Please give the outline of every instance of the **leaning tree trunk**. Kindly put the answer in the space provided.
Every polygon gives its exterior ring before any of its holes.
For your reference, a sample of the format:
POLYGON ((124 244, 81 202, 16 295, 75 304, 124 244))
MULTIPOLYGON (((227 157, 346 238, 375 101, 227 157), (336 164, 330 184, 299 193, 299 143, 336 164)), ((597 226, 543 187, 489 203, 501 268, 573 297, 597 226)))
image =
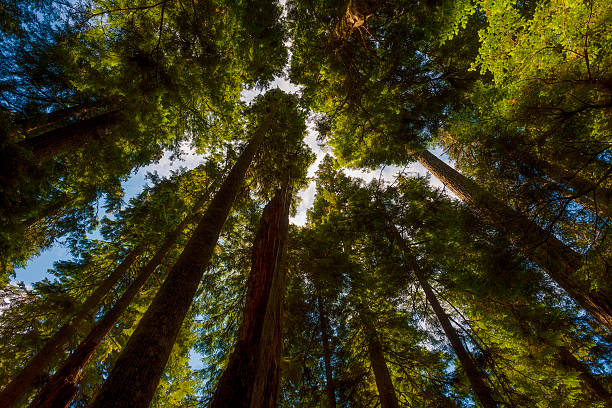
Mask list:
POLYGON ((71 150, 75 150, 80 148, 87 143, 93 140, 103 138, 113 127, 121 117, 121 111, 116 110, 85 119, 69 124, 63 127, 51 130, 31 138, 26 139, 19 143, 19 146, 31 151, 33 161, 40 162, 50 159, 61 153, 71 150))
POLYGON ((513 145, 504 143, 502 153, 513 158, 515 162, 522 163, 536 169, 559 185, 563 195, 569 197, 574 201, 581 205, 593 213, 608 218, 612 218, 612 191, 606 187, 606 183, 612 170, 612 167, 608 166, 608 170, 600 180, 596 181, 590 180, 582 175, 579 170, 569 170, 557 163, 541 158, 530 152, 517 151, 513 145))
POLYGON ((176 243, 186 227, 197 220, 199 210, 205 202, 204 198, 195 205, 191 216, 186 217, 175 230, 167 234, 163 243, 152 258, 142 269, 120 298, 106 315, 96 323, 87 336, 71 354, 61 367, 54 374, 29 406, 31 408, 62 408, 67 407, 76 395, 82 371, 90 360, 99 344, 114 326, 144 285, 155 271, 170 250, 176 243))
POLYGON ((17 121, 16 124, 19 128, 19 131, 14 132, 10 135, 15 136, 20 133, 27 134, 40 131, 57 126, 71 119, 79 119, 93 112, 98 111, 104 106, 99 103, 86 103, 83 104, 55 111, 45 115, 44 118, 26 119, 17 121))
POLYGON ((367 311, 361 311, 360 316, 364 329, 371 365, 374 375, 381 408, 399 408, 399 404, 387 365, 382 346, 376 329, 372 324, 372 320, 367 311))
POLYGON ((424 291, 427 299, 431 305, 445 333, 467 376, 476 397, 485 408, 495 408, 498 406, 494 398, 490 389, 483 380, 483 375, 476 366, 473 360, 464 347, 456 331, 450 322, 450 320, 444 311, 429 284, 418 268, 415 266, 414 271, 420 284, 424 291))
POLYGON ((264 138, 268 126, 263 126, 255 135, 245 149, 211 202, 192 236, 129 340, 96 398, 89 406, 90 408, 121 407, 132 408, 147 408, 152 399, 184 319, 194 298, 201 279, 209 263, 223 226, 242 184, 247 171, 264 138))
POLYGON ((14 407, 34 385, 39 378, 46 374, 46 368, 62 349, 65 344, 75 335, 78 327, 87 317, 93 313, 107 294, 124 275, 144 249, 144 246, 137 246, 129 252, 121 263, 98 287, 79 308, 78 312, 51 337, 42 348, 10 382, 0 393, 0 407, 14 407))
POLYGON ((326 381, 326 389, 329 408, 336 408, 336 403, 335 391, 331 361, 331 353, 329 343, 329 322, 326 314, 325 314, 323 302, 321 298, 317 296, 317 303, 319 311, 319 316, 321 333, 321 337, 324 361, 326 381))
POLYGON ((592 373, 586 364, 576 358, 567 346, 561 346, 557 355, 561 364, 566 367, 579 373, 578 376, 585 388, 598 397, 601 401, 606 402, 612 401, 612 395, 592 373))
POLYGON ((275 408, 278 392, 281 343, 281 323, 282 305, 284 297, 286 268, 284 264, 288 229, 288 218, 291 195, 286 184, 268 204, 264 209, 253 247, 250 273, 243 317, 236 344, 225 370, 219 381, 209 408, 275 408))
POLYGON ((452 325, 448 316, 443 309, 418 264, 416 259, 411 254, 410 249, 399 232, 394 226, 390 226, 392 235, 403 252, 415 274, 419 283, 426 295, 427 299, 431 305, 433 310, 445 333, 467 376, 476 397, 485 408, 496 408, 498 405, 494 398, 491 390, 486 384, 483 378, 483 374, 476 366, 472 358, 463 345, 459 337, 457 332, 452 325))
POLYGON ((550 277, 561 287, 582 307, 605 327, 612 331, 612 304, 610 300, 610 294, 599 289, 590 289, 588 283, 578 279, 574 274, 582 265, 581 256, 554 237, 552 233, 542 229, 534 222, 522 214, 511 208, 482 189, 472 180, 464 176, 426 150, 418 153, 414 152, 413 156, 428 170, 446 185, 481 217, 500 231, 508 240, 547 272, 550 277))

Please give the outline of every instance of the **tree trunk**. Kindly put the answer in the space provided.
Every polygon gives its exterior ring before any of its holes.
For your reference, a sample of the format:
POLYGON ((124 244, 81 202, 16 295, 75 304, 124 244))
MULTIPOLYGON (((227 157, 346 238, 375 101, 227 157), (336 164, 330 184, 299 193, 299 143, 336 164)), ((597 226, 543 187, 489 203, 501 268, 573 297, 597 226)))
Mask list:
POLYGON ((120 407, 133 408, 148 408, 184 319, 187 314, 205 270, 209 263, 222 228, 241 187, 246 173, 263 139, 268 126, 263 126, 246 147, 225 181, 214 197, 192 236, 132 335, 96 398, 89 406, 91 408, 120 407))
POLYGON ((445 333, 467 376, 476 397, 485 408, 495 408, 498 406, 494 398, 490 389, 483 380, 483 374, 476 366, 472 358, 465 349, 456 331, 450 322, 450 320, 441 306, 426 279, 416 267, 414 271, 420 284, 424 291, 428 300, 432 307, 445 333))
POLYGON ((99 306, 106 295, 124 275, 144 249, 144 246, 137 246, 129 252, 121 263, 98 287, 79 308, 78 312, 53 335, 40 350, 0 393, 0 407, 14 407, 46 372, 46 368, 62 349, 65 344, 73 337, 82 321, 94 312, 95 308, 99 306))
POLYGON ((99 320, 86 337, 79 345, 38 394, 35 399, 28 407, 33 408, 63 408, 68 406, 78 391, 77 387, 83 369, 90 360, 99 344, 111 330, 147 281, 161 263, 169 251, 175 244, 186 227, 198 218, 198 212, 206 200, 200 200, 193 209, 192 215, 185 218, 174 231, 170 232, 152 259, 146 264, 113 307, 103 318, 99 320))
POLYGON ((586 386, 587 389, 601 400, 605 402, 612 401, 612 394, 608 392, 598 379, 594 376, 586 365, 575 357, 566 346, 561 346, 560 350, 558 354, 559 360, 564 366, 579 373, 579 378, 582 384, 586 386))
POLYGON ((580 174, 580 170, 575 171, 566 169, 560 164, 537 157, 534 153, 520 151, 516 152, 514 146, 503 143, 504 154, 515 158, 515 161, 522 162, 538 170, 560 185, 561 188, 568 189, 569 197, 595 214, 608 218, 612 218, 612 191, 600 183, 590 180, 580 174))
POLYGON ((414 272, 420 285, 425 293, 427 299, 431 305, 433 310, 445 333, 467 376, 476 397, 485 408, 495 408, 498 406, 490 389, 483 380, 483 373, 476 366, 472 358, 463 345, 456 331, 452 325, 449 318, 443 309, 424 275, 418 265, 417 261, 412 255, 410 249, 397 229, 393 225, 389 225, 392 235, 404 254, 410 266, 414 272))
POLYGON ((329 345, 329 323, 324 310, 323 300, 319 297, 317 297, 317 301, 319 312, 319 316, 321 331, 321 337, 324 361, 325 366, 326 386, 328 405, 329 408, 335 408, 336 406, 335 390, 331 362, 331 353, 329 345))
POLYGON ((248 284, 243 318, 234 350, 231 355, 227 366, 217 385, 210 408, 275 408, 278 392, 281 343, 281 323, 282 305, 284 297, 286 268, 284 264, 288 229, 289 208, 291 197, 286 184, 268 204, 264 209, 253 247, 251 269, 248 284))
POLYGON ((44 121, 39 118, 18 120, 16 123, 21 129, 21 131, 13 132, 12 135, 16 135, 20 133, 26 134, 42 130, 51 127, 56 126, 70 119, 80 119, 84 116, 103 107, 100 103, 86 103, 80 105, 55 111, 48 114, 44 115, 44 121))
POLYGON ((77 150, 90 141, 96 139, 102 138, 108 133, 121 117, 121 111, 115 110, 86 119, 69 124, 67 126, 51 130, 39 135, 25 140, 19 143, 20 146, 31 151, 33 160, 37 162, 41 162, 52 158, 59 154, 71 150, 77 150))
POLYGON ((598 289, 590 289, 588 282, 580 281, 574 274, 582 265, 582 257, 553 236, 553 234, 540 228, 537 224, 489 194, 472 181, 439 159, 428 151, 412 154, 422 165, 447 186, 477 214, 500 231, 508 240, 547 272, 550 277, 572 297, 575 301, 604 326, 612 331, 612 304, 610 300, 610 294, 598 289))
POLYGON ((399 408, 399 404, 386 362, 382 346, 376 329, 372 324, 372 320, 368 311, 361 311, 360 316, 364 329, 371 365, 374 375, 380 402, 382 408, 399 408))

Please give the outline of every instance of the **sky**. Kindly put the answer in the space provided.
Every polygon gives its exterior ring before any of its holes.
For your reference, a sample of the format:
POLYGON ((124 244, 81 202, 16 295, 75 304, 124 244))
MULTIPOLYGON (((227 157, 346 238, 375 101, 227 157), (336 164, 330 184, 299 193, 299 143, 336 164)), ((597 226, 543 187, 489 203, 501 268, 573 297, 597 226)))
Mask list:
MULTIPOLYGON (((192 169, 203 162, 203 156, 193 153, 188 143, 181 149, 183 153, 180 159, 171 160, 171 155, 169 151, 157 162, 141 168, 131 174, 126 181, 122 183, 125 192, 124 201, 126 203, 142 191, 147 181, 146 174, 156 172, 159 176, 166 177, 170 176, 171 172, 180 168, 192 169)), ((55 261, 71 259, 70 252, 60 241, 37 256, 31 259, 24 268, 16 270, 15 282, 22 282, 28 287, 46 277, 53 278, 47 271, 52 268, 55 261)), ((307 211, 313 204, 315 192, 315 183, 313 179, 299 194, 301 201, 295 216, 290 219, 290 223, 301 226, 305 224, 307 216, 307 211)), ((316 162, 308 169, 308 177, 314 177, 319 164, 326 154, 332 154, 331 149, 318 143, 317 134, 313 127, 312 123, 309 123, 305 142, 316 155, 316 162)), ((348 176, 362 178, 366 183, 376 178, 382 178, 388 181, 392 180, 399 170, 396 166, 390 166, 383 169, 368 171, 353 169, 344 170, 348 176)), ((271 84, 271 88, 279 88, 289 93, 296 93, 300 89, 286 79, 279 77, 271 84)), ((189 363, 193 369, 201 369, 203 366, 201 358, 195 350, 191 350, 189 363)), ((412 172, 417 175, 426 175, 427 171, 417 162, 404 169, 404 172, 412 172)), ((256 90, 246 90, 241 94, 244 101, 249 102, 261 92, 256 90)), ((444 186, 435 177, 431 177, 430 182, 433 186, 443 188, 444 186)), ((432 151, 447 162, 448 158, 440 149, 432 151)), ((88 238, 101 238, 100 234, 96 231, 88 238)), ((447 194, 452 195, 447 189, 447 194)))
MULTIPOLYGON (((171 155, 168 151, 158 162, 141 168, 130 176, 122 185, 125 191, 124 202, 126 203, 142 191, 146 183, 146 177, 147 173, 157 172, 159 176, 168 177, 172 171, 182 167, 188 169, 194 168, 203 162, 202 156, 194 153, 185 143, 182 155, 180 159, 171 160, 171 155)), ((52 277, 47 272, 56 261, 70 259, 71 257, 67 248, 60 242, 43 251, 39 256, 30 259, 25 268, 17 269, 14 281, 22 282, 28 286, 47 277, 52 277)), ((313 204, 315 192, 315 182, 311 181, 306 188, 299 193, 301 201, 296 215, 290 219, 290 223, 301 226, 306 222, 307 211, 313 204)), ((325 146, 321 146, 317 141, 317 134, 310 122, 305 142, 318 157, 308 170, 308 177, 313 177, 321 161, 326 154, 332 154, 331 149, 325 146)), ((344 170, 348 176, 361 178, 367 182, 380 177, 388 181, 393 179, 399 169, 394 166, 389 166, 382 169, 368 171, 353 169, 344 170)), ((277 87, 289 93, 299 92, 299 88, 284 78, 278 77, 271 84, 271 88, 277 87)), ((426 175, 427 171, 418 163, 413 163, 403 171, 412 172, 416 175, 426 175)), ((257 90, 244 90, 241 97, 244 101, 249 102, 261 92, 257 90)), ((433 186, 443 188, 443 184, 434 177, 430 177, 430 182, 433 186)), ((432 152, 447 162, 449 158, 439 149, 432 152)), ((99 233, 95 232, 89 238, 100 238, 99 233)), ((447 194, 452 195, 447 189, 447 194)))

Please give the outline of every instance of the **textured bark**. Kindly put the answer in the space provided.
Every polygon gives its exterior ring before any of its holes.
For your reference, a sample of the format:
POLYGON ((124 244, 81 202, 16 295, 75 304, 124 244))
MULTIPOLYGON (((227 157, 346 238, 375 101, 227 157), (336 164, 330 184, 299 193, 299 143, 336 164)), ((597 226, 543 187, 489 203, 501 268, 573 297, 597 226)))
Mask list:
POLYGON ((149 279, 163 260, 169 251, 175 244, 186 227, 198 218, 198 212, 204 203, 203 199, 196 204, 191 216, 186 217, 175 230, 167 234, 164 241, 153 257, 141 270, 136 278, 129 286, 112 308, 103 318, 99 320, 86 337, 40 391, 33 402, 28 406, 32 408, 63 408, 68 406, 78 391, 77 385, 80 380, 82 371, 90 360, 99 344, 115 325, 119 319, 132 302, 142 287, 149 279))
POLYGON ((473 181, 446 164, 428 151, 412 154, 422 165, 447 186, 475 212, 483 219, 499 230, 509 241, 537 264, 584 309, 604 326, 612 331, 612 304, 609 293, 596 289, 590 289, 588 283, 578 279, 574 274, 582 265, 581 256, 565 245, 549 232, 542 229, 535 223, 522 214, 511 208, 482 189, 473 181))
POLYGON ((49 364, 62 349, 65 344, 73 337, 82 321, 92 314, 107 294, 124 275, 144 249, 141 245, 130 251, 119 266, 107 277, 79 308, 78 312, 66 323, 47 341, 43 347, 12 380, 0 393, 0 407, 14 407, 45 373, 49 364))
POLYGON ((95 139, 100 139, 107 135, 121 117, 121 111, 111 111, 91 118, 75 122, 63 127, 51 130, 40 135, 25 140, 19 143, 19 145, 31 151, 33 160, 39 162, 50 159, 57 155, 70 150, 77 150, 87 143, 95 139))
POLYGON ((225 370, 219 381, 209 408, 275 408, 278 393, 281 344, 281 324, 282 306, 285 290, 285 278, 286 272, 285 257, 288 228, 288 218, 291 195, 285 186, 275 196, 264 209, 253 247, 250 273, 243 317, 236 344, 225 370))
POLYGON ((255 135, 245 149, 211 202, 192 236, 172 269, 120 355, 116 363, 99 393, 89 407, 94 408, 112 407, 117 408, 146 408, 150 404, 184 319, 190 307, 200 282, 210 260, 223 226, 242 184, 246 173, 259 147, 268 128, 264 125, 255 135))
POLYGON ((588 390, 600 400, 606 402, 612 401, 612 395, 591 372, 586 364, 577 359, 566 346, 562 346, 558 354, 559 360, 564 366, 579 373, 579 378, 584 386, 585 385, 588 390))
POLYGON ((331 353, 329 343, 329 322, 325 312, 323 303, 320 297, 318 297, 317 301, 319 312, 319 316, 321 333, 321 337, 324 361, 326 381, 326 389, 328 401, 328 408, 335 408, 336 406, 335 388, 334 383, 331 362, 331 353))
POLYGON ((377 332, 372 323, 372 319, 369 313, 361 311, 360 315, 364 328, 372 370, 373 370, 381 407, 382 408, 399 408, 399 404, 386 362, 382 346, 377 332))

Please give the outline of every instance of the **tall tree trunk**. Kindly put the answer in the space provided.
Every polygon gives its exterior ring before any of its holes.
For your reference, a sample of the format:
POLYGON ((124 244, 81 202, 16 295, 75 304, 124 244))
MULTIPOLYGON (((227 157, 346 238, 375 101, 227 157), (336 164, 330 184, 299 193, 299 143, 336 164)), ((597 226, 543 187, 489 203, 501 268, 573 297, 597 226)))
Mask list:
POLYGON ((159 248, 154 256, 142 269, 110 311, 92 328, 87 336, 79 345, 38 394, 35 399, 28 407, 32 408, 52 408, 67 407, 77 393, 77 387, 83 369, 90 360, 99 344, 110 331, 154 272, 177 241, 187 226, 197 220, 199 211, 206 200, 202 199, 195 205, 191 216, 186 217, 175 230, 167 234, 163 243, 159 248))
POLYGON ((485 408, 495 408, 498 406, 494 398, 490 389, 483 380, 483 374, 476 366, 473 360, 464 347, 456 331, 450 322, 450 320, 444 311, 429 284, 418 268, 417 266, 414 271, 420 284, 424 291, 428 300, 432 307, 442 327, 470 382, 472 388, 476 397, 485 408))
POLYGON ((284 263, 288 228, 288 218, 291 195, 286 184, 265 207, 262 216, 253 247, 250 273, 243 317, 236 344, 225 370, 219 381, 209 408, 275 408, 278 392, 281 343, 281 324, 282 304, 284 300, 286 267, 284 263))
POLYGON ((374 375, 380 402, 382 408, 399 408, 399 404, 387 365, 380 339, 375 327, 373 326, 369 311, 361 310, 360 316, 364 329, 371 365, 374 375))
POLYGON ((431 305, 433 310, 445 333, 467 376, 476 397, 485 408, 496 408, 498 405, 494 398, 492 392, 483 379, 484 374, 477 368, 472 358, 463 345, 456 330, 452 325, 448 316, 440 304, 436 296, 419 266, 417 261, 412 255, 410 249, 397 229, 392 225, 390 225, 392 235, 404 254, 410 266, 414 272, 420 285, 425 293, 427 299, 431 305))
POLYGON ((209 263, 223 226, 242 184, 247 171, 264 138, 268 125, 264 124, 257 132, 245 149, 211 202, 192 236, 132 335, 96 398, 89 406, 90 408, 121 407, 132 408, 147 408, 152 399, 184 319, 194 298, 201 279, 209 263))
POLYGON ((561 346, 558 356, 560 363, 566 367, 579 373, 579 378, 584 387, 602 401, 607 402, 612 401, 612 395, 591 372, 587 365, 576 358, 567 346, 561 346))
POLYGON ((14 407, 34 385, 46 372, 46 368, 55 357, 61 352, 63 347, 75 334, 79 325, 89 316, 94 313, 95 309, 99 306, 106 295, 125 274, 137 258, 144 251, 144 246, 137 246, 129 252, 121 263, 98 287, 79 308, 78 312, 53 335, 39 351, 0 393, 0 407, 14 407))
POLYGON ((64 127, 51 130, 31 138, 25 140, 19 143, 20 146, 31 151, 33 161, 40 162, 50 159, 57 155, 69 150, 75 150, 80 148, 88 142, 103 137, 110 132, 113 127, 121 117, 121 111, 116 110, 85 119, 69 124, 64 127))
POLYGON ((12 135, 23 133, 27 134, 58 125, 70 119, 79 119, 93 111, 103 108, 103 105, 99 103, 85 103, 73 107, 57 110, 46 115, 42 118, 27 119, 19 120, 16 123, 22 131, 13 132, 12 135))
POLYGON ((514 210, 482 189, 472 180, 464 176, 426 150, 422 152, 413 152, 413 156, 428 170, 446 185, 481 217, 496 228, 514 245, 546 271, 550 277, 572 297, 575 301, 604 326, 612 331, 612 303, 610 299, 610 294, 599 289, 590 289, 588 283, 578 279, 574 274, 582 265, 581 256, 522 214, 514 210))
POLYGON ((321 298, 317 296, 317 301, 319 316, 323 354, 325 369, 326 383, 326 387, 328 403, 328 408, 335 408, 336 406, 335 388, 333 378, 331 362, 331 353, 329 343, 329 322, 325 312, 323 302, 321 298))

